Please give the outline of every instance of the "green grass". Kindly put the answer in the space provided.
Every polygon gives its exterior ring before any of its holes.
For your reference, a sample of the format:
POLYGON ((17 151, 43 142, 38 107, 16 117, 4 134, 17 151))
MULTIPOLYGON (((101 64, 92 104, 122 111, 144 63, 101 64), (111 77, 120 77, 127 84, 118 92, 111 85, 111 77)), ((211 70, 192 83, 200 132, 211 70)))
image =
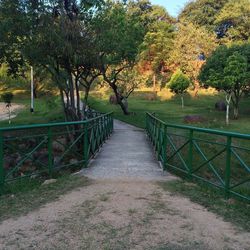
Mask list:
POLYGON ((64 116, 61 104, 61 101, 59 97, 53 96, 46 96, 38 98, 34 100, 34 111, 33 115, 30 111, 30 101, 29 97, 26 96, 28 95, 18 95, 13 98, 13 103, 17 104, 21 104, 25 106, 22 110, 18 111, 17 116, 11 120, 11 124, 9 126, 8 121, 0 121, 0 127, 5 127, 21 125, 25 125, 43 123, 47 123, 51 122, 62 121, 64 120, 64 116))
POLYGON ((214 107, 217 100, 223 100, 224 96, 219 94, 213 95, 204 95, 200 94, 197 98, 193 98, 187 94, 185 98, 185 105, 184 109, 181 108, 180 99, 181 98, 175 97, 169 100, 162 101, 158 99, 154 101, 146 100, 146 96, 149 92, 136 92, 128 99, 129 103, 129 110, 132 114, 128 116, 123 115, 119 106, 109 104, 107 94, 106 98, 99 94, 94 93, 90 99, 90 106, 102 112, 107 112, 114 111, 114 117, 118 119, 136 126, 143 128, 145 127, 145 112, 155 112, 159 118, 166 122, 174 124, 184 124, 184 117, 187 115, 199 115, 205 118, 206 121, 203 123, 193 124, 194 126, 231 131, 246 133, 250 133, 250 98, 242 98, 240 105, 240 118, 236 120, 231 119, 229 127, 225 125, 225 113, 217 111, 216 112, 214 107))
POLYGON ((62 195, 76 188, 82 187, 90 184, 90 181, 84 177, 73 176, 66 174, 59 177, 56 182, 46 185, 41 185, 45 179, 40 178, 36 179, 26 178, 20 179, 20 180, 6 185, 7 194, 0 196, 0 221, 10 218, 16 217, 27 214, 29 212, 39 208, 49 202, 53 201, 57 199, 62 195))
POLYGON ((166 191, 173 193, 174 195, 178 194, 188 198, 192 201, 206 207, 209 211, 214 212, 220 216, 226 221, 230 222, 246 231, 250 232, 250 204, 233 199, 225 200, 223 196, 220 191, 216 189, 212 189, 202 184, 197 185, 192 183, 187 182, 184 180, 179 180, 177 181, 159 182, 159 185, 166 191))

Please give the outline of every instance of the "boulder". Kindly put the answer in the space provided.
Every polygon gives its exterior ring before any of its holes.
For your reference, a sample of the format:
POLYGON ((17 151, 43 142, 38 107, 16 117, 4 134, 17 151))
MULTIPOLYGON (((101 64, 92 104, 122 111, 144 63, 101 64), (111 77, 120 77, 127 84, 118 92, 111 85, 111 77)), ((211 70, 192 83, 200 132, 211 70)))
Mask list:
POLYGON ((4 163, 3 166, 5 170, 7 170, 14 166, 15 164, 15 159, 12 158, 14 157, 8 156, 4 157, 4 161, 3 159, 4 163))
POLYGON ((187 123, 201 123, 205 121, 205 118, 201 116, 197 115, 188 115, 184 117, 184 122, 187 123))
POLYGON ((144 99, 150 101, 156 101, 157 99, 157 92, 152 92, 154 93, 149 93, 145 94, 145 95, 144 99))
POLYGON ((60 142, 54 141, 53 140, 52 147, 54 152, 64 152, 65 148, 60 142))
POLYGON ((78 160, 76 159, 71 159, 69 163, 70 164, 72 164, 73 165, 78 163, 78 160))
POLYGON ((8 170, 9 169, 15 166, 21 159, 21 157, 19 153, 14 153, 16 154, 9 155, 4 157, 4 163, 3 165, 4 169, 8 170))
POLYGON ((49 180, 45 180, 42 184, 43 185, 48 185, 56 182, 58 180, 54 179, 47 179, 49 180))
POLYGON ((219 111, 226 111, 227 106, 225 102, 221 100, 215 103, 215 109, 219 111))

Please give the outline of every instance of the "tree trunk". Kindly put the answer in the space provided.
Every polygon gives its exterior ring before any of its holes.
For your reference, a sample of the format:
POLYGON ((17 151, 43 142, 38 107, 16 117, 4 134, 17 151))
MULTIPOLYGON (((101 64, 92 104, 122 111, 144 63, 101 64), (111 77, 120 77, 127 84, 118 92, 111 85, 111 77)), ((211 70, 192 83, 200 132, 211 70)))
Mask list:
POLYGON ((183 109, 184 107, 184 98, 185 97, 181 96, 182 106, 183 109))
POLYGON ((229 125, 229 116, 230 104, 232 95, 231 94, 228 96, 226 96, 226 101, 227 105, 226 112, 226 124, 229 125))
POLYGON ((84 101, 85 105, 87 105, 89 94, 90 88, 89 87, 85 87, 84 101))
POLYGON ((234 119, 238 119, 239 115, 239 110, 238 103, 235 107, 234 105, 234 119))
POLYGON ((156 75, 154 73, 153 78, 153 91, 156 92, 156 75))
POLYGON ((11 110, 10 106, 8 106, 9 120, 9 124, 11 124, 11 110))
POLYGON ((122 97, 119 92, 118 93, 117 86, 113 83, 111 82, 106 80, 109 84, 110 86, 113 90, 117 100, 117 103, 121 108, 124 114, 125 115, 129 115, 128 109, 127 108, 122 101, 122 97))

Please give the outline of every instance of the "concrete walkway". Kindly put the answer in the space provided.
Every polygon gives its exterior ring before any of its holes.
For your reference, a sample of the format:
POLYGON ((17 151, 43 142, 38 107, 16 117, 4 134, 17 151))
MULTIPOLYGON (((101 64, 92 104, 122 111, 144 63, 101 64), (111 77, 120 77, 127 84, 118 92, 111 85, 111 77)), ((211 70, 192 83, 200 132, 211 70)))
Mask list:
POLYGON ((166 180, 166 176, 171 177, 170 175, 163 172, 153 152, 153 149, 146 135, 144 130, 138 128, 120 121, 115 120, 114 125, 114 131, 110 139, 106 142, 97 155, 96 158, 91 161, 88 169, 82 170, 82 174, 93 179, 117 179, 132 178, 150 180, 159 180, 163 179, 166 180))

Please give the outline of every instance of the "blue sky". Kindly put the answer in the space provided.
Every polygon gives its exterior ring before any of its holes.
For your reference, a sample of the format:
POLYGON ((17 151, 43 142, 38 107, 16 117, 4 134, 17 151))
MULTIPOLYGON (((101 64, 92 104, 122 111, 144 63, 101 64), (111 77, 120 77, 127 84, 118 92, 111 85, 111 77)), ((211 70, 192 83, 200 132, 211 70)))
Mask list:
POLYGON ((167 10, 170 15, 171 13, 171 15, 176 17, 178 14, 178 13, 180 10, 188 0, 151 0, 152 4, 155 4, 164 6, 167 10))

